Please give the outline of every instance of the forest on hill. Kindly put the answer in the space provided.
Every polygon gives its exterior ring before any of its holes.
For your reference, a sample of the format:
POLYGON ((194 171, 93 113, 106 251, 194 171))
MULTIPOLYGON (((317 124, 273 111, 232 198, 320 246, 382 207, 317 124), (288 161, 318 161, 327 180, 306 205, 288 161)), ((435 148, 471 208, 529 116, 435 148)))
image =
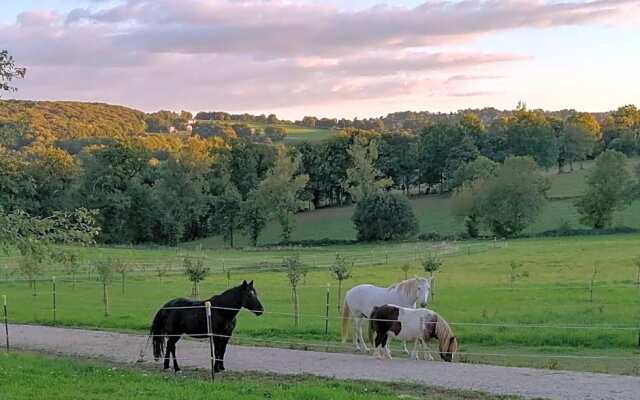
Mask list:
MULTIPOLYGON (((196 114, 165 111, 147 114, 123 107, 92 103, 0 101, 1 180, 0 199, 4 210, 22 210, 44 217, 60 210, 83 208, 99 210, 100 241, 124 243, 153 242, 171 244, 221 234, 233 243, 234 231, 241 230, 255 242, 270 220, 282 227, 282 241, 290 240, 296 212, 355 203, 370 197, 374 217, 393 209, 408 212, 401 226, 382 225, 374 235, 358 235, 369 240, 401 238, 417 234, 417 225, 405 197, 433 193, 450 193, 464 205, 455 211, 468 219, 467 229, 472 236, 480 225, 506 237, 516 235, 535 220, 535 215, 520 218, 520 208, 539 210, 538 197, 549 188, 537 177, 544 171, 574 169, 574 164, 613 151, 624 158, 639 153, 640 111, 631 104, 601 116, 577 112, 556 115, 520 105, 516 110, 491 116, 467 112, 438 117, 414 112, 395 122, 406 128, 409 118, 430 116, 420 130, 346 127, 325 140, 277 144, 260 127, 314 124, 312 117, 298 121, 280 121, 275 115, 257 116, 220 113, 196 114), (520 219, 511 227, 489 219, 468 200, 486 195, 479 188, 499 189, 515 184, 507 172, 525 169, 519 180, 530 185, 522 191, 537 203, 520 203, 510 211, 520 219), (211 134, 198 135, 197 123, 215 124, 211 134), (146 132, 151 128, 155 130, 173 127, 181 130, 162 133, 146 132), (509 168, 499 168, 508 161, 509 168)), ((605 216, 595 223, 584 222, 599 228, 609 226, 612 218, 605 216)), ((626 161, 608 156, 608 166, 622 166, 626 161)), ((628 192, 629 176, 614 184, 628 192)), ((363 226, 367 226, 368 211, 360 210, 363 226)), ((624 202, 607 200, 617 210, 624 202)))

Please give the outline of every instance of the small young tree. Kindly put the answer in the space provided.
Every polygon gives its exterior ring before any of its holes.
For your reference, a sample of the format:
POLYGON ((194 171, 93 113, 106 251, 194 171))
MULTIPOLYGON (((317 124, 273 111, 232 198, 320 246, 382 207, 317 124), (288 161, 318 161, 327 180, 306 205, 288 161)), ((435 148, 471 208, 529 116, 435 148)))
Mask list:
POLYGON ((132 267, 121 259, 115 259, 114 258, 113 263, 114 272, 120 275, 121 281, 121 290, 123 297, 125 294, 125 284, 126 276, 132 267))
POLYGON ((634 259, 634 263, 636 267, 637 271, 636 278, 636 285, 639 289, 640 287, 640 256, 634 259))
POLYGON ((185 257, 183 263, 185 274, 192 283, 192 295, 195 299, 199 297, 199 283, 204 280, 210 271, 210 267, 204 265, 201 259, 196 259, 194 263, 190 258, 185 257))
POLYGON ((169 270, 169 266, 167 265, 161 265, 157 267, 156 266, 155 272, 159 279, 161 284, 163 283, 163 278, 167 275, 169 270))
POLYGON ((43 268, 41 261, 37 258, 29 255, 21 256, 18 264, 18 268, 23 276, 29 281, 29 286, 33 291, 33 297, 37 296, 37 278, 42 274, 43 268))
POLYGON ((71 275, 72 279, 72 288, 75 290, 77 279, 78 274, 81 270, 81 266, 79 260, 78 254, 71 252, 65 252, 60 255, 60 260, 63 266, 64 270, 67 274, 71 275))
POLYGON ((341 304, 342 300, 341 291, 342 281, 346 280, 351 278, 352 274, 351 270, 350 270, 348 261, 344 257, 337 253, 335 262, 331 266, 330 270, 333 276, 338 282, 338 312, 342 311, 341 310, 341 304))
POLYGON ((434 272, 436 272, 440 270, 443 264, 442 260, 436 254, 432 253, 428 253, 426 257, 422 262, 423 269, 430 274, 431 284, 431 291, 430 291, 432 299, 435 297, 435 283, 433 280, 433 276, 434 272))
POLYGON ((105 316, 110 316, 108 286, 111 282, 113 278, 114 268, 113 260, 107 259, 96 262, 96 271, 98 276, 98 280, 103 284, 103 303, 105 312, 105 316))
POLYGON ((590 303, 593 303, 593 296, 595 281, 597 276, 599 272, 599 263, 595 263, 593 267, 593 269, 591 277, 589 284, 590 299, 590 303))
POLYGON ((295 327, 299 328, 299 303, 298 286, 304 272, 304 266, 300 260, 298 255, 283 258, 282 267, 286 272, 290 287, 294 312, 294 319, 295 327))
POLYGON ((411 265, 408 263, 406 263, 400 266, 401 271, 403 271, 404 275, 404 280, 407 280, 408 278, 408 274, 411 268, 411 265))
POLYGON ((523 264, 519 263, 514 260, 513 259, 510 263, 509 278, 509 282, 512 289, 513 289, 515 284, 521 279, 529 276, 528 271, 522 270, 523 264))

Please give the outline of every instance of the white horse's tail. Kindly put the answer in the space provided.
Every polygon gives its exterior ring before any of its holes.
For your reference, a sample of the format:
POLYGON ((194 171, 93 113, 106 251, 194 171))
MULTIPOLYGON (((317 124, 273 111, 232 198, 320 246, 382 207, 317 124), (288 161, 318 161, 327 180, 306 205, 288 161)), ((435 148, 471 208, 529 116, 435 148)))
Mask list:
POLYGON ((350 323, 350 310, 347 301, 345 301, 343 306, 342 323, 342 328, 341 332, 342 338, 342 343, 346 343, 348 336, 348 331, 350 323))

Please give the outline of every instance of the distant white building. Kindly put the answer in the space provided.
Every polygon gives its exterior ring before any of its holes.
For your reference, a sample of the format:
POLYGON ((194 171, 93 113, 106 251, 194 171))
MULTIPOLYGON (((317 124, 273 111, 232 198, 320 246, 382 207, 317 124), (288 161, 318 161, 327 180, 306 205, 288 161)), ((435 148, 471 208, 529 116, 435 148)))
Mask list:
POLYGON ((168 129, 168 133, 175 133, 177 131, 175 127, 174 126, 170 126, 168 129))

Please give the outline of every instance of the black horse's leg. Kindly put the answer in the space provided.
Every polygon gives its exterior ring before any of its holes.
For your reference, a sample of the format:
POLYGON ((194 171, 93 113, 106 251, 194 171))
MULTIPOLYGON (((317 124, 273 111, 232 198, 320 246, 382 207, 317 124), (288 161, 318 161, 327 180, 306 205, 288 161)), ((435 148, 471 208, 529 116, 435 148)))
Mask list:
MULTIPOLYGON (((165 351, 164 354, 164 370, 165 370, 169 369, 170 355, 171 355, 170 350, 171 349, 170 345, 171 341, 169 340, 166 345, 165 351)), ((165 339, 164 337, 163 340, 165 339)))
POLYGON ((220 372, 225 369, 224 368, 222 364, 222 360, 224 355, 221 351, 222 345, 222 340, 223 338, 219 336, 214 336, 214 349, 215 353, 214 368, 214 372, 220 372))
POLYGON ((171 352, 173 359, 173 364, 174 372, 178 372, 181 370, 180 369, 178 365, 176 354, 176 344, 180 338, 180 337, 177 336, 169 338, 169 342, 167 347, 169 352, 171 352))
MULTIPOLYGON (((229 337, 221 337, 220 340, 220 356, 215 356, 220 360, 219 362, 219 366, 221 371, 225 371, 224 362, 224 357, 229 339, 229 337)), ((218 347, 219 346, 216 346, 216 351, 218 347)))

